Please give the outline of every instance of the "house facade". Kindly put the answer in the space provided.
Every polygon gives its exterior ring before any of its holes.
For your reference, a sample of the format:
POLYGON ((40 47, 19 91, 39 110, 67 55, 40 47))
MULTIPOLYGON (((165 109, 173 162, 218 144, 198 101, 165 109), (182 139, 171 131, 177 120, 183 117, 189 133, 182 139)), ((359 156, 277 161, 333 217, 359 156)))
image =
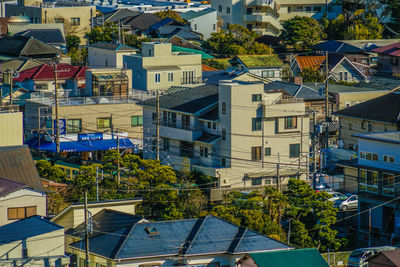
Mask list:
POLYGON ((201 11, 196 12, 194 11, 189 11, 181 14, 181 16, 184 20, 188 21, 190 28, 194 31, 202 34, 203 35, 203 39, 206 40, 210 38, 212 33, 217 32, 218 23, 217 18, 217 11, 211 8, 208 8, 201 11))
POLYGON ((369 216, 367 210, 371 209, 371 226, 375 232, 391 237, 393 233, 398 237, 400 236, 400 228, 396 222, 400 212, 395 201, 390 201, 397 197, 400 189, 398 183, 400 172, 400 132, 397 131, 393 132, 387 132, 365 133, 355 134, 354 137, 358 139, 358 158, 354 160, 338 163, 345 171, 344 179, 345 189, 349 191, 358 192, 359 198, 359 211, 358 224, 361 229, 368 229, 369 225, 369 216))
POLYGON ((274 81, 280 81, 282 72, 283 62, 279 59, 277 55, 271 54, 266 55, 240 55, 236 57, 238 64, 239 69, 269 80, 274 81))
MULTIPOLYGON (((264 83, 259 83, 232 81, 221 81, 219 86, 206 85, 188 89, 184 89, 175 93, 160 96, 160 126, 161 148, 160 159, 163 164, 167 164, 179 169, 188 164, 195 169, 218 179, 218 183, 221 188, 256 188, 261 186, 270 185, 280 186, 287 183, 289 177, 298 176, 304 177, 309 141, 309 119, 306 114, 304 100, 284 96, 280 93, 271 93, 264 91, 264 83)), ((144 158, 156 158, 155 147, 156 125, 155 100, 150 99, 142 103, 143 107, 144 135, 144 158)))
POLYGON ((378 63, 377 67, 379 72, 385 75, 398 75, 400 72, 400 43, 393 43, 395 44, 391 44, 373 49, 372 52, 378 53, 378 63))
POLYGON ((8 110, 4 111, 0 110, 0 146, 21 146, 23 143, 23 112, 9 112, 8 110))
POLYGON ((178 52, 172 52, 172 45, 169 43, 148 43, 144 42, 142 46, 141 54, 139 54, 124 56, 124 65, 128 69, 132 69, 132 85, 134 89, 144 90, 148 91, 165 90, 172 86, 176 86, 198 84, 202 82, 202 72, 201 55, 197 54, 178 52))
POLYGON ((125 45, 119 44, 107 43, 103 42, 101 43, 97 43, 93 44, 88 47, 88 58, 89 68, 108 68, 106 69, 115 68, 121 69, 124 67, 123 62, 123 56, 125 55, 136 54, 137 50, 131 47, 125 45))
POLYGON ((291 19, 297 16, 303 16, 312 17, 316 19, 321 19, 326 13, 329 19, 335 19, 342 11, 340 5, 335 5, 336 0, 303 0, 296 2, 288 0, 278 0, 274 1, 262 0, 231 0, 227 1, 223 0, 217 0, 211 2, 211 7, 217 11, 218 17, 223 21, 223 28, 227 28, 231 24, 238 24, 244 26, 250 30, 254 30, 263 35, 271 35, 278 36, 283 27, 282 26, 283 22, 291 19))

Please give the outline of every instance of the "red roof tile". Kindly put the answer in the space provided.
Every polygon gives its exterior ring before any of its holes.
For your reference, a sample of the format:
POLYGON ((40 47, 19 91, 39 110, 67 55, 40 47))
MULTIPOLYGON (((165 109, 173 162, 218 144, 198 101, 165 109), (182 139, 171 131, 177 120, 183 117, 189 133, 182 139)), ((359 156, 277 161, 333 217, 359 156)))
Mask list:
MULTIPOLYGON (((25 80, 53 80, 55 76, 54 75, 54 67, 47 64, 45 64, 23 71, 19 73, 19 77, 13 79, 18 82, 21 82, 25 80)), ((57 64, 57 79, 85 79, 85 72, 86 68, 82 66, 73 66, 65 63, 57 64)))
POLYGON ((208 66, 204 64, 202 64, 202 71, 218 71, 218 69, 208 66))
POLYGON ((392 44, 385 46, 379 47, 372 50, 374 52, 388 55, 397 57, 400 56, 400 42, 392 44))
POLYGON ((310 68, 316 70, 318 69, 325 60, 325 56, 299 56, 295 58, 297 59, 296 60, 301 70, 302 70, 305 68, 310 68))

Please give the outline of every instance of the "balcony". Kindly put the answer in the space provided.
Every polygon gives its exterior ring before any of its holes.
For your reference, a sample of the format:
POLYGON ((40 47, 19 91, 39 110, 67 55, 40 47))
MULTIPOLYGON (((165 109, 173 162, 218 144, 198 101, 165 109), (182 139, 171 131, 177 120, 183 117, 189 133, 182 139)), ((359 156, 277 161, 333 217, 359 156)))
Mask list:
POLYGON ((202 77, 185 77, 181 79, 181 83, 182 85, 197 84, 201 84, 202 82, 202 77))
POLYGON ((258 13, 246 14, 244 16, 244 21, 247 22, 251 22, 266 23, 272 26, 277 30, 281 30, 282 29, 282 25, 279 22, 279 15, 271 12, 256 12, 258 13))
POLYGON ((163 120, 160 124, 160 136, 168 138, 171 138, 183 141, 192 142, 196 139, 200 137, 202 134, 201 129, 187 124, 180 124, 169 121, 168 122, 164 121, 163 120))

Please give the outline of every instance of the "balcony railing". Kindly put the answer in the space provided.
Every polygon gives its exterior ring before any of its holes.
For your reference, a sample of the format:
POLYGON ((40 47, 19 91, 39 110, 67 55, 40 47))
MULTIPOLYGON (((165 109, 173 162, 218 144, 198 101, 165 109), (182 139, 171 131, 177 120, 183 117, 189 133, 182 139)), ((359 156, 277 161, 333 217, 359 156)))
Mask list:
MULTIPOLYGON (((169 127, 171 128, 180 129, 188 131, 199 131, 202 129, 199 127, 195 127, 192 125, 179 123, 171 121, 163 121, 163 119, 160 123, 161 126, 169 127)), ((153 124, 156 124, 156 121, 153 121, 153 124)))
POLYGON ((360 190, 363 191, 377 194, 378 192, 378 185, 374 185, 362 183, 360 183, 360 190))
POLYGON ((191 78, 189 77, 185 78, 183 78, 181 79, 181 83, 182 85, 193 84, 198 84, 202 83, 202 77, 193 77, 191 78))
POLYGON ((276 100, 273 104, 286 104, 299 103, 303 103, 304 101, 304 99, 302 98, 294 98, 290 96, 287 96, 283 95, 283 96, 276 100))

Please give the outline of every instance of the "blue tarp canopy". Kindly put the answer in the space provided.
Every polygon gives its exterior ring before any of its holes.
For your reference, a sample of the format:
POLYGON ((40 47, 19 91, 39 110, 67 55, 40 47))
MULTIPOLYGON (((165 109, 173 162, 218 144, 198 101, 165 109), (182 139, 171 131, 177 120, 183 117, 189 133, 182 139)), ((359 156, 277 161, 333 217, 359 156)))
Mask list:
MULTIPOLYGON (((113 149, 117 149, 118 144, 116 138, 111 140, 80 141, 60 142, 60 151, 67 152, 74 152, 95 151, 101 151, 113 149)), ((39 144, 37 140, 34 144, 29 146, 33 148, 41 151, 56 152, 56 144, 52 142, 41 143, 39 149, 39 144)), ((119 148, 128 148, 137 149, 137 146, 132 143, 128 138, 119 138, 119 148)))

